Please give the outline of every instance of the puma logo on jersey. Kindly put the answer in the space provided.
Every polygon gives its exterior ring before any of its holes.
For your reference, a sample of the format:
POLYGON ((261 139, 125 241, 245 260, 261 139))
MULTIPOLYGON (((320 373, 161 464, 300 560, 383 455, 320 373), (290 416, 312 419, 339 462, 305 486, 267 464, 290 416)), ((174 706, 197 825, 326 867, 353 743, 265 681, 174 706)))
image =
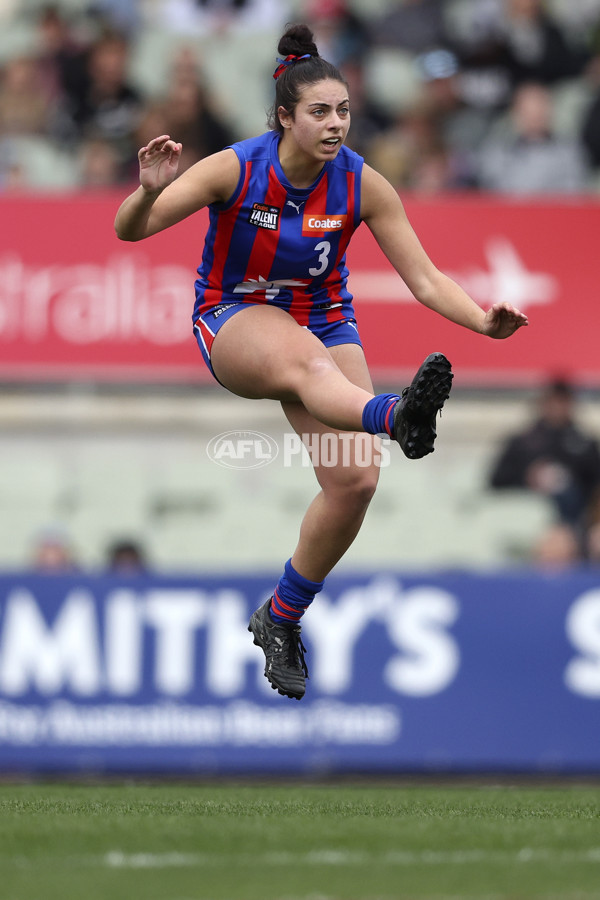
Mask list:
POLYGON ((322 234, 326 232, 342 230, 346 226, 347 214, 330 215, 326 214, 308 214, 304 213, 303 220, 302 234, 306 236, 317 234, 322 234))
POLYGON ((286 206, 290 206, 296 209, 298 215, 299 215, 301 211, 301 207, 303 206, 305 201, 303 201, 297 204, 294 202, 288 199, 286 202, 286 206))

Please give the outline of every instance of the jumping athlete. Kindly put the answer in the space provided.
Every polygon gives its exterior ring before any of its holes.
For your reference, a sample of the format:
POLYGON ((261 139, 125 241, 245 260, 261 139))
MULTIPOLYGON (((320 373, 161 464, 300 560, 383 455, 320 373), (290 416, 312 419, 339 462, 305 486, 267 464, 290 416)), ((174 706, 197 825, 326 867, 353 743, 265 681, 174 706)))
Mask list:
POLYGON ((360 459, 339 453, 340 464, 326 467, 313 455, 314 470, 321 489, 304 516, 297 545, 271 597, 250 617, 249 630, 266 657, 265 677, 282 695, 302 699, 307 673, 299 622, 329 573, 355 539, 378 481, 378 434, 394 438, 408 457, 414 460, 434 451, 436 418, 451 390, 451 365, 441 352, 429 355, 402 394, 374 394, 347 285, 346 246, 362 220, 418 301, 455 323, 492 338, 507 338, 527 322, 526 316, 507 303, 495 303, 486 313, 453 281, 434 266, 417 239, 395 189, 344 144, 350 124, 349 88, 338 70, 320 56, 307 25, 289 26, 277 47, 282 56, 275 71, 275 97, 266 134, 240 142, 196 163, 176 179, 182 145, 164 134, 139 150, 140 186, 122 204, 114 221, 118 237, 135 242, 166 229, 207 205, 211 215, 196 286, 193 326, 203 358, 216 380, 241 397, 276 399, 298 435, 310 435, 312 453, 321 435, 335 433, 337 441, 361 443, 360 459), (365 466, 364 441, 370 441, 372 465, 365 466))

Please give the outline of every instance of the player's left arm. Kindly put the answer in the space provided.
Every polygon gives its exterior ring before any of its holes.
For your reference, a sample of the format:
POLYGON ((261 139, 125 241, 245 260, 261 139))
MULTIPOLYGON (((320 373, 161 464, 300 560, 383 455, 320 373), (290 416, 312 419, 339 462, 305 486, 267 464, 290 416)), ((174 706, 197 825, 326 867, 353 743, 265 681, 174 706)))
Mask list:
POLYGON ((361 217, 366 223, 384 253, 416 298, 424 305, 456 323, 482 334, 499 339, 509 337, 519 328, 528 324, 527 317, 509 303, 496 303, 485 313, 460 286, 437 268, 424 250, 407 217, 402 203, 396 191, 386 179, 366 164, 363 169, 361 193, 361 217))

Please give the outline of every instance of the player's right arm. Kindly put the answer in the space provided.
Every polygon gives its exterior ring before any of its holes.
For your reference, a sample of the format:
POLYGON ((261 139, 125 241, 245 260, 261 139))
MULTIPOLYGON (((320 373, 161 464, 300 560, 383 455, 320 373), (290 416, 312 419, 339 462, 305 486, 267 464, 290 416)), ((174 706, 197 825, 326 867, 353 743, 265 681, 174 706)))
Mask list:
POLYGON ((398 193, 380 173, 365 165, 363 169, 361 193, 361 216, 373 234, 380 247, 413 294, 422 304, 442 315, 451 321, 492 338, 501 339, 509 337, 519 328, 528 324, 527 317, 506 301, 494 303, 486 312, 475 303, 459 285, 436 267, 423 248, 408 219, 398 193))
POLYGON ((140 185, 120 206, 115 219, 115 230, 118 237, 126 241, 138 241, 164 230, 211 203, 227 201, 235 191, 240 175, 240 163, 233 149, 226 149, 201 160, 177 177, 182 145, 170 139, 168 135, 163 135, 152 140, 139 151, 140 185))

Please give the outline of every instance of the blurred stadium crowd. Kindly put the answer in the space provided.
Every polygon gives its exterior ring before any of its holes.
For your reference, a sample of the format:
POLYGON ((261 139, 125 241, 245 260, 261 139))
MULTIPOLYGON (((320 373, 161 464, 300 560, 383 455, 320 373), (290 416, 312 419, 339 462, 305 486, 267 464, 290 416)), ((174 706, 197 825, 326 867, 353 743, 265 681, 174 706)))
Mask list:
POLYGON ((136 180, 136 152, 151 136, 166 132, 184 143, 186 166, 234 141, 262 131, 270 102, 277 39, 286 22, 303 19, 312 25, 321 54, 340 66, 350 85, 353 121, 349 143, 399 188, 428 194, 462 190, 526 193, 600 191, 600 0, 183 0, 0 0, 0 191, 95 188, 125 185, 136 180))

